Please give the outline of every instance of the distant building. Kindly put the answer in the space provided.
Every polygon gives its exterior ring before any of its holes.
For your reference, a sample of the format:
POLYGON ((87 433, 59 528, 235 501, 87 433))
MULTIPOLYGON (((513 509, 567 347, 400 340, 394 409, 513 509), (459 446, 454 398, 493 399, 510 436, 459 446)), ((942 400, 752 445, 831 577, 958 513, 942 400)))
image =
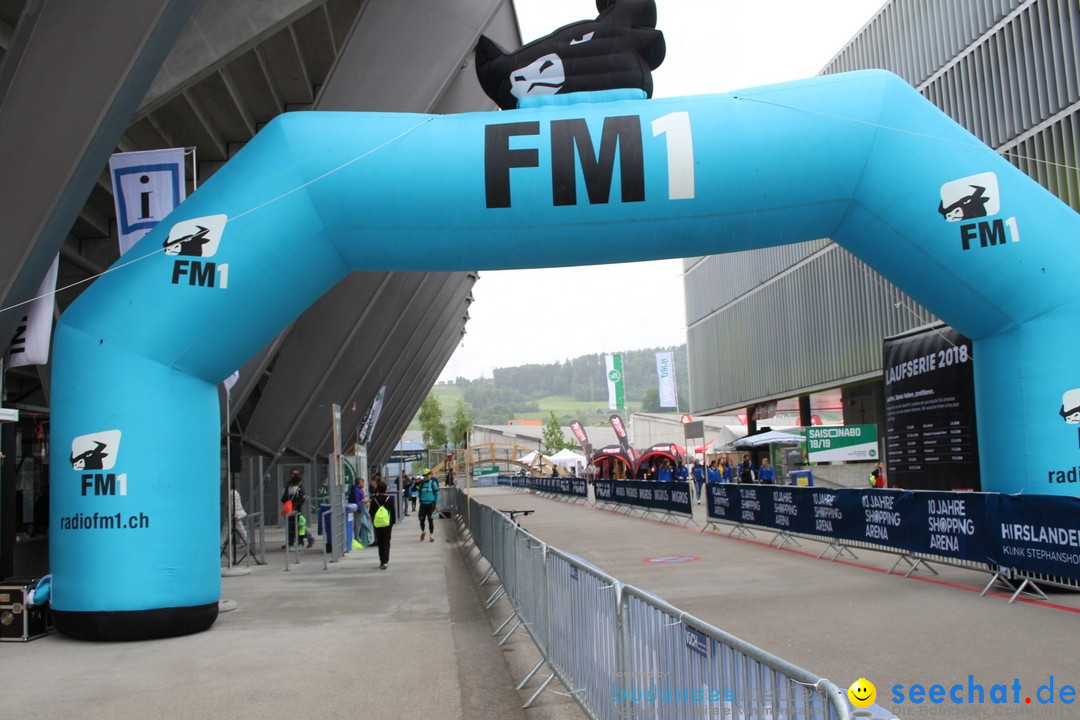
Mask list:
MULTIPOLYGON (((831 240, 825 239, 758 250, 685 259, 684 263, 691 407, 694 414, 746 414, 754 424, 761 419, 755 408, 781 400, 839 391, 844 424, 883 424, 882 339, 936 321, 935 316, 831 240)), ((943 111, 1075 209, 1080 209, 1080 175, 1076 168, 1076 149, 1080 144, 1080 84, 1076 38, 1076 3, 1057 0, 1000 0, 957 3, 952 0, 890 0, 822 71, 823 75, 878 67, 898 74, 943 111)), ((811 405, 803 400, 804 415, 811 405)))

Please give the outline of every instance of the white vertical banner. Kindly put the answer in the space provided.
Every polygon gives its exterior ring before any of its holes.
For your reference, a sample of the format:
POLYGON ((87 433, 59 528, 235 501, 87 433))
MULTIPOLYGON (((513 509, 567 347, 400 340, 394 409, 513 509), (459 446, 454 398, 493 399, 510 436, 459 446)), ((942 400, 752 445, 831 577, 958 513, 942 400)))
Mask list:
POLYGON ((54 260, 42 281, 33 300, 28 306, 28 311, 18 326, 9 348, 7 366, 14 367, 47 364, 52 331, 52 324, 59 255, 54 260))
POLYGON ((358 443, 365 446, 372 438, 383 404, 386 387, 382 386, 378 392, 365 416, 358 433, 358 443))
POLYGON ((183 148, 161 150, 114 154, 110 159, 110 168, 116 208, 120 254, 124 254, 144 235, 161 221, 185 199, 185 168, 183 148))
POLYGON ((236 385, 240 377, 240 372, 237 370, 223 381, 223 384, 227 392, 231 392, 232 388, 236 385))
POLYGON ((622 356, 621 354, 613 354, 611 355, 605 355, 606 370, 608 385, 609 405, 609 409, 620 410, 625 408, 625 395, 622 356))
POLYGON ((659 403, 660 407, 677 408, 677 393, 675 376, 673 352, 656 352, 656 366, 658 379, 659 403))

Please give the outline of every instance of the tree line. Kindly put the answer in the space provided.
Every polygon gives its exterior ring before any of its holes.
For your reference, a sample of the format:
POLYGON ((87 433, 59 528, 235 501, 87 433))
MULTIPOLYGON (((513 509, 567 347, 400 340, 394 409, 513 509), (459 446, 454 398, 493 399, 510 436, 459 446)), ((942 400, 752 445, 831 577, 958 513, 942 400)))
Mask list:
MULTIPOLYGON (((607 381, 604 354, 588 354, 561 362, 526 365, 494 369, 493 377, 473 380, 458 377, 454 382, 464 397, 452 407, 442 407, 436 394, 429 394, 421 408, 418 418, 427 447, 459 446, 464 432, 474 424, 507 424, 510 419, 541 412, 540 399, 550 396, 569 397, 572 402, 596 404, 588 409, 558 416, 553 411, 545 419, 547 425, 565 425, 575 418, 588 425, 607 423, 607 381)), ((660 408, 655 359, 656 351, 673 351, 680 410, 688 411, 686 387, 687 348, 685 344, 672 348, 652 348, 622 352, 626 399, 645 412, 672 412, 675 408, 660 408)))

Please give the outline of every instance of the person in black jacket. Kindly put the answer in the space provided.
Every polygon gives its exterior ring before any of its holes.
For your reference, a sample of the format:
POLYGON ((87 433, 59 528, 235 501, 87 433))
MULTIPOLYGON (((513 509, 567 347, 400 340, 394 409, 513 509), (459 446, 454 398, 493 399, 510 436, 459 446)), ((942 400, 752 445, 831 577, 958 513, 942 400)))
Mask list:
POLYGON ((287 520, 287 542, 291 549, 298 545, 297 516, 303 512, 303 507, 306 500, 306 494, 303 487, 302 478, 297 469, 292 469, 289 482, 281 498, 281 502, 292 501, 292 511, 297 515, 288 515, 287 520))
POLYGON ((374 529, 375 537, 378 548, 380 564, 380 569, 387 569, 389 558, 392 528, 396 521, 395 505, 392 498, 387 495, 387 485, 384 481, 380 481, 369 504, 369 511, 374 529), (389 515, 389 524, 381 527, 376 516, 381 508, 385 508, 389 515))

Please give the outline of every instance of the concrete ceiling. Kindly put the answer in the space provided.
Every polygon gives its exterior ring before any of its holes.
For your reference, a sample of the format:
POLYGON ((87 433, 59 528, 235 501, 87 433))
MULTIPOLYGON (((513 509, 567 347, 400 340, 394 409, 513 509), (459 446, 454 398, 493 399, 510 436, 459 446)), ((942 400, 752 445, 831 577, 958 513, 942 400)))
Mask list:
MULTIPOLYGON (((0 156, 19 159, 23 165, 0 170, 0 212, 17 231, 0 239, 0 308, 30 297, 57 251, 61 257, 58 288, 88 281, 117 260, 116 220, 106 162, 111 152, 180 147, 194 148, 202 183, 278 113, 294 110, 396 111, 450 113, 494 108, 475 80, 470 54, 481 32, 507 47, 521 44, 512 0, 150 0, 84 3, 77 0, 0 0, 0 156)), ((369 449, 370 461, 380 463, 390 452, 464 334, 475 273, 370 273, 351 274, 245 365, 230 398, 230 427, 251 454, 325 456, 331 448, 331 405, 341 405, 346 445, 379 388, 387 386, 384 410, 369 449)), ((48 412, 48 367, 7 370, 4 377, 5 406, 48 412)), ((12 311, 0 313, 0 334, 10 338, 19 317, 12 311)), ((83 283, 57 293, 61 312, 86 287, 83 283)))

